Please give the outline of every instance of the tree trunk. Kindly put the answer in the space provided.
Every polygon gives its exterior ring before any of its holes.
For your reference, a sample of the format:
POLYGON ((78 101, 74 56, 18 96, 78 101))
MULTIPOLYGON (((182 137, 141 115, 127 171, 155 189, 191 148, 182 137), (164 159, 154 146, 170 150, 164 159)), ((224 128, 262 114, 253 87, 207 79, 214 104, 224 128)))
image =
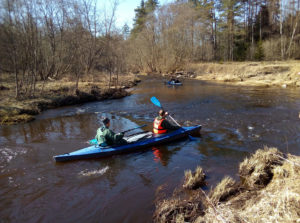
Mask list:
POLYGON ((213 52, 213 60, 216 60, 217 59, 217 55, 216 53, 217 49, 216 34, 217 28, 215 10, 215 6, 214 1, 212 1, 213 7, 211 10, 212 18, 212 31, 211 29, 212 34, 212 38, 213 52))
POLYGON ((283 11, 282 4, 281 0, 280 1, 280 34, 281 50, 281 59, 283 60, 285 56, 284 53, 284 49, 283 34, 283 11))
POLYGON ((111 82, 112 72, 110 68, 109 75, 109 90, 111 87, 111 82))
POLYGON ((19 89, 18 76, 18 72, 15 64, 15 82, 16 86, 15 91, 15 98, 18 99, 19 97, 19 89))
POLYGON ((76 73, 76 82, 75 89, 77 92, 79 84, 80 74, 78 73, 76 73))
POLYGON ((250 19, 251 17, 251 59, 253 59, 254 51, 254 25, 253 16, 254 18, 253 13, 254 10, 253 3, 251 3, 251 6, 250 8, 249 6, 249 11, 251 7, 251 16, 250 19))
POLYGON ((298 22, 298 20, 299 16, 298 18, 299 13, 297 11, 296 21, 293 31, 289 44, 287 51, 288 55, 289 58, 290 56, 290 49, 294 38, 295 32, 297 28, 298 22))
POLYGON ((262 23, 261 13, 262 9, 260 9, 260 16, 259 14, 260 21, 259 34, 260 39, 259 37, 260 41, 262 40, 262 32, 261 21, 262 23))

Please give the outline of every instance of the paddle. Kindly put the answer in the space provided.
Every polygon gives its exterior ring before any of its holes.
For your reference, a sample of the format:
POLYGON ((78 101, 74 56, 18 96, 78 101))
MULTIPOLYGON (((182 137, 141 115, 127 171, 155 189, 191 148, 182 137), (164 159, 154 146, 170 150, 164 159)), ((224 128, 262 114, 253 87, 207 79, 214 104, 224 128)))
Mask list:
MULTIPOLYGON (((160 102, 157 98, 153 96, 154 97, 150 97, 152 98, 150 99, 152 103, 158 107, 162 108, 163 110, 163 108, 160 102)), ((169 116, 172 120, 177 125, 181 127, 182 127, 170 114, 169 116)), ((188 136, 191 141, 194 141, 195 140, 194 137, 193 137, 189 135, 188 136)))
MULTIPOLYGON (((117 134, 123 133, 124 135, 126 133, 134 130, 137 129, 147 126, 147 124, 143 124, 145 125, 138 126, 134 128, 123 131, 117 134)), ((91 139, 93 140, 89 140, 88 143, 94 145, 96 145, 98 143, 97 140, 98 139, 91 139)))
MULTIPOLYGON (((150 97, 152 98, 150 99, 153 104, 163 109, 163 107, 162 107, 160 102, 157 98, 153 96, 154 97, 150 97)), ((181 127, 182 127, 169 113, 168 117, 169 116, 175 124, 181 127)))
POLYGON ((145 124, 140 126, 127 130, 126 130, 120 133, 126 134, 124 133, 137 129, 147 126, 147 124, 145 124))

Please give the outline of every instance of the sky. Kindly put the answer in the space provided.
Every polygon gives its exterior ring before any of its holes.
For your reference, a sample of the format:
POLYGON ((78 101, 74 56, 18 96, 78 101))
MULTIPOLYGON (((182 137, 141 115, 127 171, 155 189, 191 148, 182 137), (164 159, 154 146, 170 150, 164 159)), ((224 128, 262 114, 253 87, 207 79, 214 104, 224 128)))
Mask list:
POLYGON ((116 24, 119 28, 120 26, 122 27, 126 22, 129 27, 132 27, 134 16, 135 18, 135 14, 134 9, 138 7, 140 4, 141 0, 119 0, 119 3, 116 14, 116 24))
MULTIPOLYGON (((134 9, 136 9, 139 5, 140 7, 141 0, 119 0, 119 2, 116 13, 116 26, 120 28, 126 23, 131 28, 132 28, 133 22, 135 15, 134 9)), ((172 0, 159 0, 159 5, 163 5, 167 3, 172 2, 172 0)), ((107 0, 105 1, 109 1, 111 0, 107 0)), ((145 1, 147 0, 143 0, 145 1)))

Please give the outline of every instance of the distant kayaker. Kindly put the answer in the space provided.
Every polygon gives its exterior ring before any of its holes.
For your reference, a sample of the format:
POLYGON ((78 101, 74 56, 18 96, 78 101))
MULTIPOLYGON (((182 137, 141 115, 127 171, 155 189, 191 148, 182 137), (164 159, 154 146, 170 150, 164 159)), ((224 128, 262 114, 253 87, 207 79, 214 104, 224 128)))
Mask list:
POLYGON ((161 109, 159 112, 159 116, 155 118, 154 122, 153 123, 153 132, 156 134, 163 134, 173 130, 179 129, 180 128, 179 126, 175 126, 168 122, 170 121, 166 120, 166 115, 167 117, 168 113, 161 109))
POLYGON ((127 143, 126 140, 123 139, 124 135, 123 133, 119 133, 117 134, 113 132, 113 131, 109 129, 110 125, 110 119, 106 118, 102 118, 102 120, 103 126, 98 129, 95 137, 97 140, 99 145, 104 147, 105 146, 118 145, 127 143))
POLYGON ((180 81, 176 78, 177 79, 173 78, 170 78, 172 79, 168 82, 175 84, 173 83, 180 83, 180 81))

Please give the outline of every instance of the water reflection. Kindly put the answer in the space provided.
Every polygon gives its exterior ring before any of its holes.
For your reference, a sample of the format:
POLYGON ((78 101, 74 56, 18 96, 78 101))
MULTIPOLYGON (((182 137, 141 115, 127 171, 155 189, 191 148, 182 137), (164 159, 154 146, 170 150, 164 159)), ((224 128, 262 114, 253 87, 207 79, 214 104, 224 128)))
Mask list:
POLYGON ((158 148, 156 147, 152 147, 152 151, 154 156, 153 160, 156 162, 160 162, 163 166, 167 166, 170 159, 171 159, 172 155, 176 154, 181 148, 179 147, 174 148, 169 150, 167 147, 162 146, 158 148))

